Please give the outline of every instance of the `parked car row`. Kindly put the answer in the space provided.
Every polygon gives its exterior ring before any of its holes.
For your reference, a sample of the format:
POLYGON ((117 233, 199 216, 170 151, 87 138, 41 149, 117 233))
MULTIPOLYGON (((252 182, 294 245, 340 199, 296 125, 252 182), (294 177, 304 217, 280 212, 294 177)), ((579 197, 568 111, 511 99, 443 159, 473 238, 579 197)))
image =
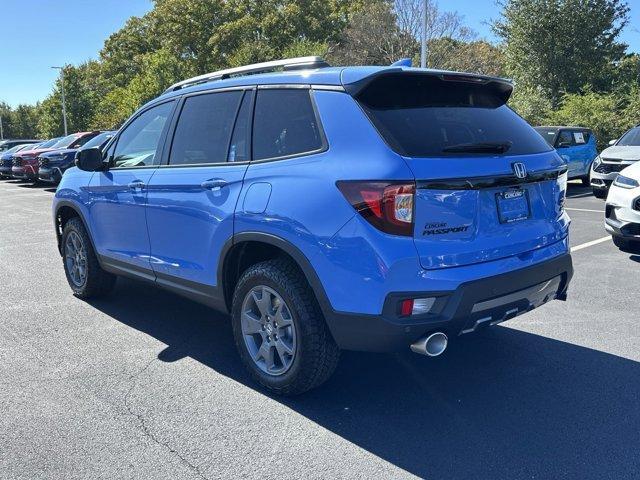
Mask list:
POLYGON ((592 130, 582 127, 556 126, 540 126, 534 128, 558 153, 568 165, 568 173, 569 179, 580 179, 585 186, 591 187, 595 197, 605 199, 611 186, 622 171, 640 160, 640 124, 629 130, 618 139, 611 140, 608 147, 599 154, 597 153, 595 136, 592 130))
POLYGON ((11 178, 29 181, 36 183, 41 181, 55 184, 59 183, 65 171, 74 165, 76 153, 82 148, 100 147, 112 137, 115 132, 107 131, 93 131, 91 132, 79 132, 63 137, 54 138, 46 141, 26 140, 8 140, 0 145, 0 150, 4 145, 11 146, 0 153, 0 178, 11 178))

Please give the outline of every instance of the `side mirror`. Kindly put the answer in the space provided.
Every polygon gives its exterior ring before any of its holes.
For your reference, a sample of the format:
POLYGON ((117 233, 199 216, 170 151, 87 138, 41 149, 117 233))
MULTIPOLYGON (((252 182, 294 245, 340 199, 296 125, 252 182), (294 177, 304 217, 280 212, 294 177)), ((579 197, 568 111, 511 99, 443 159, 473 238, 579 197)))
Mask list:
POLYGON ((103 154, 99 147, 89 148, 90 149, 81 150, 76 154, 75 163, 78 168, 84 171, 94 172, 103 170, 105 165, 103 161, 103 154))
POLYGON ((558 148, 567 148, 571 146, 571 143, 569 142, 560 142, 557 147, 558 148))
POLYGON ((612 139, 614 140, 610 140, 608 143, 609 146, 613 146, 618 140, 619 139, 612 139))

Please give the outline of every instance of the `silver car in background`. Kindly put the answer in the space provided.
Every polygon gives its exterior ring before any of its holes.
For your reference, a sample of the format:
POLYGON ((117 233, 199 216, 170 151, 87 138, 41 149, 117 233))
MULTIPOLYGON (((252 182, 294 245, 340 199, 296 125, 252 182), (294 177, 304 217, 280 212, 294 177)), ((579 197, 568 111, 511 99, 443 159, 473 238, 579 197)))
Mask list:
POLYGON ((618 175, 622 170, 640 160, 640 124, 627 131, 620 139, 610 141, 609 147, 604 150, 597 156, 592 165, 590 175, 590 184, 593 190, 594 195, 598 198, 606 198, 609 188, 618 175))

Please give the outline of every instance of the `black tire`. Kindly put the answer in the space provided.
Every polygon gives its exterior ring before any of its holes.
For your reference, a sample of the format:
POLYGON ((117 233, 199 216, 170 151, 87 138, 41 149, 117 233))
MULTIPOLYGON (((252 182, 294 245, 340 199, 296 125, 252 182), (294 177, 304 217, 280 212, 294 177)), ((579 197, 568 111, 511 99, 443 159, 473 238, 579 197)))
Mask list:
POLYGON ((328 329, 316 299, 306 280, 297 267, 288 259, 275 259, 253 265, 245 271, 238 282, 233 296, 232 309, 232 323, 235 342, 242 361, 254 379, 260 384, 272 392, 283 395, 298 395, 318 386, 327 380, 333 373, 339 361, 340 352, 328 329), (292 364, 286 372, 276 376, 264 372, 256 365, 249 352, 243 336, 241 322, 241 312, 244 299, 254 287, 267 286, 282 297, 291 312, 297 335, 297 349, 292 364))
POLYGON ((612 236, 613 241, 616 246, 622 251, 629 253, 640 253, 640 242, 630 240, 626 239, 616 236, 612 236))
POLYGON ((582 186, 585 187, 590 187, 590 179, 588 174, 587 176, 581 177, 582 186))
POLYGON ((593 194, 596 198, 601 199, 605 199, 607 195, 607 191, 602 189, 595 189, 594 187, 593 192, 593 194))
POLYGON ((103 270, 99 263, 88 234, 80 218, 76 217, 70 219, 65 225, 63 230, 61 242, 64 268, 68 283, 76 296, 83 299, 97 298, 106 295, 112 291, 117 277, 103 270), (67 247, 67 240, 73 232, 80 238, 86 259, 86 271, 84 283, 78 285, 72 280, 66 259, 67 247))

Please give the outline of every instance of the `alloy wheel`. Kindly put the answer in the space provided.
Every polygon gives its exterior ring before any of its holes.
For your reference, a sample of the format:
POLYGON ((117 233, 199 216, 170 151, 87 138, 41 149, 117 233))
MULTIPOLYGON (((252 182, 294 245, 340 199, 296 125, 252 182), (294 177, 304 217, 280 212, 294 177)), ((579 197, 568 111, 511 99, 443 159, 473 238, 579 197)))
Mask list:
POLYGON ((296 354, 297 344, 297 334, 291 311, 282 297, 275 290, 263 285, 252 288, 247 294, 243 302, 241 312, 241 328, 244 341, 250 356, 257 367, 265 373, 275 376, 280 376, 287 372, 293 363, 296 354))
POLYGON ((65 261, 68 273, 71 280, 76 287, 81 287, 85 284, 87 275, 87 258, 85 248, 82 240, 78 234, 74 231, 71 231, 66 238, 65 247, 65 261))

